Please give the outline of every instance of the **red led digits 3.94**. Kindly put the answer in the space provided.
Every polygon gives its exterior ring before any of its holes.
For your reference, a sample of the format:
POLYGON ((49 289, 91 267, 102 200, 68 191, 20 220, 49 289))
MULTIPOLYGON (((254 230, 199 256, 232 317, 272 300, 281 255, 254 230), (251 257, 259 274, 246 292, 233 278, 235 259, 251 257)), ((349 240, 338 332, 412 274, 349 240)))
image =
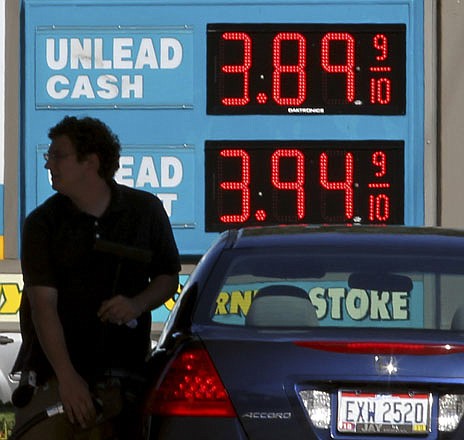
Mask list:
POLYGON ((347 223, 402 224, 404 220, 404 141, 257 141, 207 141, 205 148, 205 181, 206 231, 218 231, 241 226, 288 223, 347 223))

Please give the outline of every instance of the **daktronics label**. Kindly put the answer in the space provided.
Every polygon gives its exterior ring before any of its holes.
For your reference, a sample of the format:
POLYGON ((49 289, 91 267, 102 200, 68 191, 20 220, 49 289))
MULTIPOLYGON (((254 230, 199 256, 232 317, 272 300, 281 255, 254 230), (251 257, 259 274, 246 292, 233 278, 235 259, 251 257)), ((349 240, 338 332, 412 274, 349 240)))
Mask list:
POLYGON ((208 74, 207 89, 208 99, 208 114, 378 114, 405 115, 406 93, 406 27, 402 24, 209 24, 207 40, 208 74))
POLYGON ((206 232, 217 231, 243 226, 291 223, 318 224, 329 223, 404 224, 404 142, 379 140, 363 141, 229 141, 207 141, 205 147, 205 174, 206 232))

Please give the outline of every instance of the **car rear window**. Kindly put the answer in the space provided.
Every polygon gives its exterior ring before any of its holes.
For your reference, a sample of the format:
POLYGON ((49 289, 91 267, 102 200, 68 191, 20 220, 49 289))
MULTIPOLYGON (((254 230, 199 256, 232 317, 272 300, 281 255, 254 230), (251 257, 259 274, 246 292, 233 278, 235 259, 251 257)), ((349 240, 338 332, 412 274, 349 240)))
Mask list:
POLYGON ((209 320, 217 324, 235 326, 296 328, 307 327, 394 328, 464 330, 464 261, 458 257, 449 258, 445 256, 396 254, 387 252, 372 254, 361 253, 325 252, 316 253, 274 252, 269 250, 265 253, 253 252, 246 255, 232 252, 225 258, 227 267, 222 277, 217 277, 214 292, 210 297, 209 320))

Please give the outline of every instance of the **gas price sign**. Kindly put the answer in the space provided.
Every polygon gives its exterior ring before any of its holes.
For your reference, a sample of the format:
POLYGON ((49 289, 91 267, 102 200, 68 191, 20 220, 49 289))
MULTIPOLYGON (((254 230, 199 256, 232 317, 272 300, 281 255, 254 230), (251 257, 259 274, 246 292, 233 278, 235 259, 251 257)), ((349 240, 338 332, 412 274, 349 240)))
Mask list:
POLYGON ((22 158, 19 190, 25 197, 18 215, 20 222, 52 193, 48 175, 40 159, 49 142, 45 127, 51 127, 68 114, 98 117, 117 133, 123 147, 117 178, 119 183, 150 192, 160 198, 168 215, 181 256, 187 263, 204 254, 221 231, 242 227, 287 224, 395 224, 420 225, 435 208, 432 197, 425 198, 429 175, 434 168, 423 169, 435 152, 425 142, 424 107, 431 100, 424 94, 433 75, 425 67, 424 56, 434 59, 423 23, 431 23, 425 0, 169 0, 116 0, 109 15, 106 0, 76 0, 53 2, 46 0, 23 0, 25 10, 21 36, 26 46, 22 86, 25 91, 19 128, 23 136, 19 153, 22 158))
POLYGON ((287 223, 321 224, 326 223, 402 224, 404 220, 404 142, 380 140, 364 141, 230 141, 205 141, 205 190, 206 232, 216 232, 231 228, 254 225, 271 225, 287 223))
POLYGON ((207 113, 212 114, 358 114, 405 115, 406 90, 405 69, 406 46, 405 39, 406 27, 402 24, 209 24, 207 35, 208 76, 207 81, 207 113))

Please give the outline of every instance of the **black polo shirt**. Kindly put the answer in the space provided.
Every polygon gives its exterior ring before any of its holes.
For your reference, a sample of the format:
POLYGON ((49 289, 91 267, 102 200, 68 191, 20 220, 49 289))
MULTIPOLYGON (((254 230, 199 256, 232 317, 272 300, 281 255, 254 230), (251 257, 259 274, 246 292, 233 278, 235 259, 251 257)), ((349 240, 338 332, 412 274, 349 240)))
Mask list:
MULTIPOLYGON (((29 286, 50 286, 58 289, 58 309, 71 359, 78 372, 91 381, 107 368, 137 369, 142 365, 150 346, 151 315, 148 311, 138 318, 138 325, 134 328, 101 323, 96 314, 102 302, 116 294, 132 297, 141 292, 153 277, 162 274, 177 274, 180 269, 179 255, 168 218, 160 200, 150 193, 113 183, 111 203, 100 219, 84 213, 76 208, 69 198, 60 194, 53 195, 26 218, 23 230, 21 259, 25 293, 29 286), (114 245, 100 251, 96 243, 101 241, 114 245)), ((27 295, 23 295, 23 303, 21 307, 21 324, 23 335, 23 343, 14 370, 35 370, 45 379, 53 372, 40 347, 31 322, 27 295)))

